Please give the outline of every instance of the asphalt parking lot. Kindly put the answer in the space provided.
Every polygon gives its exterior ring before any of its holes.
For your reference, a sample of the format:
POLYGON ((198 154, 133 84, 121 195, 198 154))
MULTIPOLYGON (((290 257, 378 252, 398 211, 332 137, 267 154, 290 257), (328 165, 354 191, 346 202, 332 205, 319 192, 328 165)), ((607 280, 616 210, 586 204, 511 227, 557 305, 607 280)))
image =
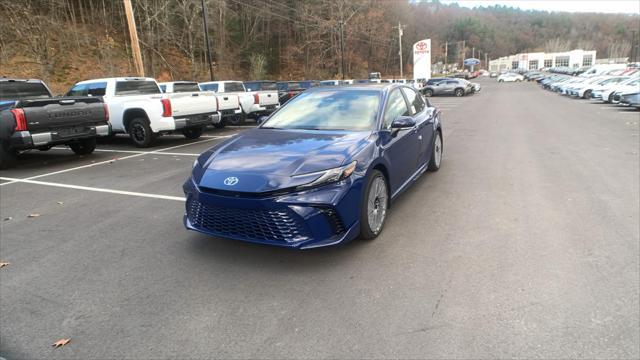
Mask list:
POLYGON ((492 79, 482 79, 483 91, 470 97, 435 97, 430 100, 444 111, 444 156, 441 171, 426 174, 393 205, 382 235, 372 242, 358 241, 339 247, 297 251, 219 239, 185 231, 182 222, 184 203, 181 187, 197 154, 241 130, 243 126, 211 131, 196 141, 177 136, 161 137, 156 147, 144 151, 133 147, 125 137, 101 142, 93 155, 80 157, 65 149, 27 153, 16 168, 0 172, 0 262, 11 263, 0 269, 0 356, 7 358, 516 358, 640 358, 640 264, 639 131, 640 112, 563 97, 540 89, 533 83, 498 84, 492 79), (71 338, 69 345, 54 350, 50 344, 61 338, 71 338))

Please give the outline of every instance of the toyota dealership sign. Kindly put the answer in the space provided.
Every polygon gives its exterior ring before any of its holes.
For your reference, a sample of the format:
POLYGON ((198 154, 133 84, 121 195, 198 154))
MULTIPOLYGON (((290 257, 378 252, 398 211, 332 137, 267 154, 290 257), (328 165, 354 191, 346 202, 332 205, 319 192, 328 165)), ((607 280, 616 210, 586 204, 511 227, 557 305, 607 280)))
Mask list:
POLYGON ((413 58, 414 62, 413 71, 413 76, 414 80, 421 79, 429 79, 431 74, 431 39, 426 39, 416 42, 413 46, 413 58))

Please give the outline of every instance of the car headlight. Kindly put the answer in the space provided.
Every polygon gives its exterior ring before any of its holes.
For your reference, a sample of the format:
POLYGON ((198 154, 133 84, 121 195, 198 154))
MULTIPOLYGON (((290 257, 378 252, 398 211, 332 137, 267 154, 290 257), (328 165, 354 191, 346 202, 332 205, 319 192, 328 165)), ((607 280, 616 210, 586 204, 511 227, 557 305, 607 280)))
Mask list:
POLYGON ((349 177, 355 170, 358 161, 354 161, 346 165, 339 167, 322 171, 315 173, 309 173, 295 176, 297 177, 302 176, 309 176, 313 174, 321 174, 317 179, 309 183, 299 186, 304 188, 313 187, 334 182, 340 181, 349 177))

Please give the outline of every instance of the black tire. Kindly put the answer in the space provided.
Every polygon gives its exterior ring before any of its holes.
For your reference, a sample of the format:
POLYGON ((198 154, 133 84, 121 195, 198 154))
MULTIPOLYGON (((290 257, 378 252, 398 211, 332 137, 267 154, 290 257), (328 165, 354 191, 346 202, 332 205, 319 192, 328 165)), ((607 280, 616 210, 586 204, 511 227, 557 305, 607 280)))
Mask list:
POLYGON ((156 134, 154 134, 148 122, 145 118, 134 118, 130 123, 127 130, 132 141, 136 147, 143 148, 149 147, 155 142, 156 138, 156 134))
POLYGON ((433 95, 433 90, 431 89, 427 89, 424 91, 424 95, 427 97, 432 97, 433 95))
POLYGON ((516 82, 521 82, 521 80, 520 79, 516 79, 516 82))
POLYGON ((367 179, 362 198, 360 210, 360 237, 367 240, 375 239, 383 230, 390 202, 389 189, 387 180, 381 172, 376 169, 372 170, 367 179), (368 207, 370 191, 374 183, 378 183, 380 178, 384 185, 384 189, 386 193, 386 200, 384 200, 384 212, 381 226, 377 229, 372 229, 369 222, 368 207))
POLYGON ((456 97, 460 97, 464 96, 465 93, 463 89, 456 89, 455 91, 455 95, 456 97))
POLYGON ((503 83, 505 81, 501 79, 497 81, 500 83, 503 83))
POLYGON ((243 113, 241 113, 241 114, 227 118, 229 125, 233 125, 235 126, 239 125, 243 125, 246 121, 247 116, 243 113))
POLYGON ((432 149, 432 153, 427 170, 431 172, 435 172, 439 170, 441 165, 441 161, 443 152, 443 144, 441 132, 437 130, 433 143, 432 149), (439 150, 438 148, 439 145, 439 150))
POLYGON ((4 143, 3 145, 1 141, 0 144, 0 169, 7 169, 15 165, 17 161, 17 154, 14 150, 6 149, 4 143))
POLYGON ((221 129, 225 127, 226 125, 226 121, 225 119, 221 119, 221 121, 219 123, 213 124, 216 129, 221 129))
POLYGON ((614 92, 610 93, 606 101, 604 102, 608 103, 611 103, 613 100, 613 93, 614 92))
POLYGON ((197 126, 193 127, 188 127, 183 129, 182 132, 185 137, 189 139, 198 139, 202 134, 204 130, 204 126, 197 126))
POLYGON ((591 96, 592 91, 590 90, 586 90, 583 95, 584 100, 585 99, 589 99, 591 96))
POLYGON ((96 145, 96 138, 94 137, 92 138, 82 139, 75 142, 69 144, 69 146, 74 153, 78 155, 86 155, 90 154, 95 151, 96 145))

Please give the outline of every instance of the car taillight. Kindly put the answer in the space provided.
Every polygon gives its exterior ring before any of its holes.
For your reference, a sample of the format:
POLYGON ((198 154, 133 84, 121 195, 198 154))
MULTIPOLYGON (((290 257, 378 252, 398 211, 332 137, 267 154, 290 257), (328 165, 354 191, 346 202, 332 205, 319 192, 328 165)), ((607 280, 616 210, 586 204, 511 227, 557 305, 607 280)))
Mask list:
POLYGON ((109 112, 108 105, 107 103, 103 103, 105 116, 106 120, 108 121, 110 116, 109 112))
POLYGON ((254 93, 254 104, 259 104, 259 95, 258 93, 254 93))
POLYGON ((288 95, 289 99, 290 98, 294 97, 295 94, 293 92, 289 92, 288 95))
POLYGON ((16 108, 18 109, 12 109, 10 110, 11 112, 14 116, 16 124, 15 129, 15 131, 26 131, 27 129, 26 119, 25 117, 24 110, 20 108, 16 108))
POLYGON ((163 112, 162 116, 164 117, 168 117, 172 116, 172 109, 170 99, 161 99, 161 102, 163 106, 163 112))

